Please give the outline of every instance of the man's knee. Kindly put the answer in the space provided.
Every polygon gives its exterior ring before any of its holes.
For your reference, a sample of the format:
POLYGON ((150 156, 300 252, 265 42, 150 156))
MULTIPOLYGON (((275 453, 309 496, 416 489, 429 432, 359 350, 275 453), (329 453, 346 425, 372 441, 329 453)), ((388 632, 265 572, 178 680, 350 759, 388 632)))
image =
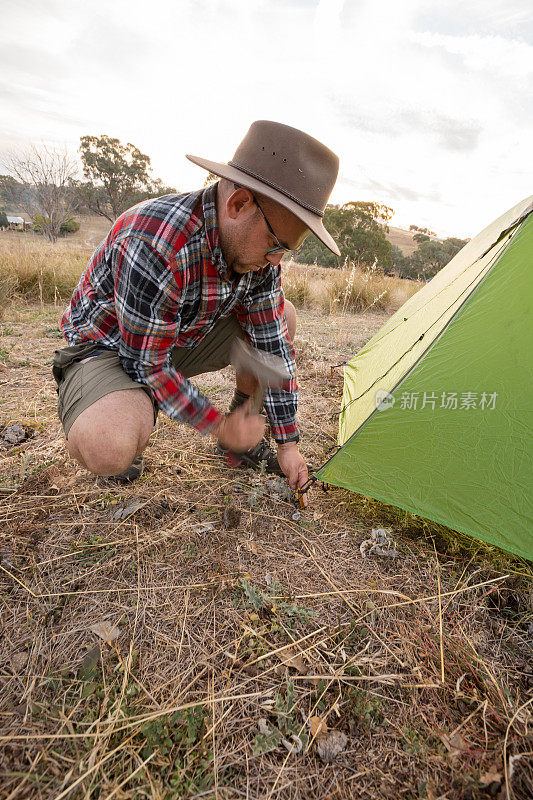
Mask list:
POLYGON ((83 411, 74 422, 68 434, 67 448, 71 456, 77 460, 90 471, 99 475, 112 475, 122 473, 146 447, 153 425, 153 409, 150 397, 142 390, 116 391, 105 396, 83 411))
POLYGON ((80 442, 70 436, 67 442, 68 453, 93 474, 105 476, 116 475, 126 470, 133 462, 137 454, 137 448, 132 440, 127 438, 122 440, 108 436, 105 441, 97 441, 91 440, 80 442))
POLYGON ((297 321, 296 310, 293 304, 289 301, 285 299, 285 313, 289 335, 292 341, 294 341, 295 333, 296 333, 297 321))

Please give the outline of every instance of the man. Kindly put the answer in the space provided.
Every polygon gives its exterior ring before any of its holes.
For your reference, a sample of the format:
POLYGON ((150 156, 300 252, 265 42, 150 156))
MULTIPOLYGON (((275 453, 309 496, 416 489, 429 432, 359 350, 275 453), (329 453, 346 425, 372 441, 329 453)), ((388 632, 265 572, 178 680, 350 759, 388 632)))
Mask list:
POLYGON ((93 255, 74 292, 61 323, 68 347, 56 352, 53 370, 58 387, 58 412, 63 425, 69 454, 92 473, 128 481, 142 473, 142 456, 159 410, 216 438, 219 452, 237 454, 238 460, 255 467, 265 460, 268 470, 284 474, 293 490, 307 481, 307 467, 298 449, 298 430, 296 424, 297 389, 292 342, 296 327, 295 309, 282 297, 280 261, 286 251, 298 249, 311 229, 337 255, 338 247, 322 225, 322 214, 338 174, 338 158, 321 143, 297 129, 274 122, 255 121, 230 162, 221 164, 192 156, 188 158, 221 178, 219 182, 201 191, 147 200, 121 215, 93 255), (256 385, 252 375, 238 374, 229 414, 224 415, 188 381, 191 376, 227 367, 233 337, 245 338, 256 348, 283 357, 291 377, 282 389, 265 392, 265 407, 277 449, 275 455, 263 440, 264 416, 250 413, 248 400, 256 385))

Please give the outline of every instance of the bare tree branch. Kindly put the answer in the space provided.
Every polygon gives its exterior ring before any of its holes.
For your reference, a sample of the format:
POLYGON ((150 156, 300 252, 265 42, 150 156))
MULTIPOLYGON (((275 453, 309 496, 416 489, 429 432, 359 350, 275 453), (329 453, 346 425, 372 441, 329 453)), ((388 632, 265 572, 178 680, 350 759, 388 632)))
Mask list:
POLYGON ((23 190, 20 194, 19 201, 36 226, 49 241, 55 241, 60 234, 61 226, 69 222, 77 210, 78 201, 72 186, 78 172, 78 167, 75 159, 69 156, 65 150, 56 150, 43 146, 39 148, 33 145, 25 153, 11 153, 4 162, 5 168, 23 185, 23 190))

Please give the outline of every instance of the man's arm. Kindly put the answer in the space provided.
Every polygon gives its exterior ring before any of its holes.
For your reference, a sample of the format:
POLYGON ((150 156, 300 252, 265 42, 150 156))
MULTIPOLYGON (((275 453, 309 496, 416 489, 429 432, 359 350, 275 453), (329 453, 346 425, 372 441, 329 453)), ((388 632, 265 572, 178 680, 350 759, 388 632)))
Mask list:
POLYGON ((281 285, 279 267, 271 267, 264 276, 260 275, 257 285, 253 285, 241 305, 235 309, 240 325, 248 335, 253 346, 260 350, 280 356, 284 361, 289 373, 289 378, 281 389, 268 389, 265 394, 265 409, 271 424, 272 434, 277 443, 297 442, 299 438, 296 422, 296 416, 298 393, 294 350, 289 337, 284 312, 284 297, 281 285))
POLYGON ((115 307, 121 335, 119 355, 123 368, 132 379, 149 387, 159 408, 170 417, 191 425, 203 433, 212 431, 221 423, 222 415, 171 363, 171 351, 179 332, 181 287, 177 270, 172 270, 169 265, 150 245, 134 237, 128 237, 115 245, 112 256, 115 291, 115 307))
POLYGON ((226 447, 233 450, 246 450, 256 445, 264 433, 264 419, 259 415, 246 415, 243 408, 227 416, 222 415, 172 364, 171 352, 179 332, 181 299, 180 274, 144 241, 130 237, 115 247, 113 262, 116 313, 121 335, 119 355, 124 370, 136 381, 150 387, 159 408, 169 416, 193 426, 201 433, 210 433, 226 447))
MULTIPOLYGON (((295 418, 298 398, 294 352, 288 333, 284 312, 284 296, 281 286, 280 267, 272 267, 266 276, 236 312, 242 327, 249 335, 252 345, 260 349, 282 357, 289 371, 290 378, 284 388, 279 390, 269 389, 265 394, 265 408, 271 424, 272 434, 278 445, 277 454, 279 463, 293 491, 304 484, 308 478, 307 467, 297 445, 299 436, 295 418)), ((303 504, 307 505, 307 498, 303 494, 303 504)))

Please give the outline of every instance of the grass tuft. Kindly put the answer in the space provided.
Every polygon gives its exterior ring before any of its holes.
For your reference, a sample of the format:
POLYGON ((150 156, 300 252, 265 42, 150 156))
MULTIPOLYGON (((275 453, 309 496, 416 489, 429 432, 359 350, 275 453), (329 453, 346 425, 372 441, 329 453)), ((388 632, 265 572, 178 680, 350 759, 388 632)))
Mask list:
POLYGON ((319 310, 326 314, 349 313, 357 313, 371 310, 393 312, 420 288, 420 283, 385 275, 377 270, 364 270, 353 265, 349 268, 339 269, 328 269, 316 266, 308 266, 289 262, 283 269, 282 282, 286 299, 290 301, 298 308, 319 310))
POLYGON ((9 237, 4 234, 0 239, 0 308, 5 306, 14 295, 29 300, 37 300, 42 303, 67 301, 77 283, 82 272, 91 254, 91 250, 84 245, 61 241, 51 244, 36 236, 29 235, 23 240, 19 237, 9 237))

